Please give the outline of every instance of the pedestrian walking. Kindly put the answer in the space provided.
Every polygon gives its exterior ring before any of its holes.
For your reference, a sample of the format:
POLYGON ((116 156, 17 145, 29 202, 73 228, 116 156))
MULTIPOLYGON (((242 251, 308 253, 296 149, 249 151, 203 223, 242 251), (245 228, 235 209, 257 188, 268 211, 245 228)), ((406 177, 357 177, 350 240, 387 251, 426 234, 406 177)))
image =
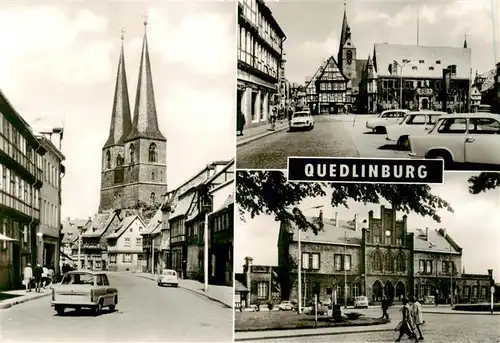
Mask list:
POLYGON ((438 306, 439 298, 439 290, 436 289, 435 294, 435 306, 438 306))
POLYGON ((412 297, 411 301, 413 302, 412 307, 412 317, 414 325, 415 325, 419 335, 419 340, 424 340, 420 326, 421 327, 425 322, 423 319, 423 311, 421 303, 414 297, 412 297))
POLYGON ((55 274, 54 267, 51 265, 48 269, 48 278, 49 284, 55 283, 54 282, 55 274))
POLYGON ((35 283, 35 290, 36 292, 40 292, 40 289, 43 272, 43 268, 41 266, 39 262, 34 268, 33 271, 33 275, 35 283))
POLYGON ((42 280, 41 278, 42 284, 42 288, 44 288, 45 289, 48 284, 48 281, 49 271, 46 265, 45 264, 42 268, 42 280))
POLYGON ((26 292, 31 292, 31 284, 33 277, 33 270, 30 263, 29 262, 25 268, 24 267, 23 278, 23 284, 24 284, 26 288, 26 292))
POLYGON ((273 107, 271 113, 270 118, 271 130, 274 131, 275 129, 276 117, 277 115, 276 110, 277 112, 276 107, 273 107))
POLYGON ((243 136, 243 130, 245 123, 246 125, 246 120, 244 115, 242 111, 239 108, 237 116, 237 136, 243 136))
POLYGON ((289 106, 287 115, 288 119, 288 123, 290 127, 291 124, 291 122, 293 115, 293 111, 291 107, 290 108, 289 106))
POLYGON ((388 312, 389 306, 389 299, 385 296, 384 296, 381 303, 382 312, 382 318, 384 318, 388 320, 390 320, 388 312))
POLYGON ((416 337, 412 323, 411 308, 408 300, 405 296, 402 301, 403 302, 403 306, 400 311, 402 312, 402 321, 396 326, 395 331, 399 331, 399 336, 396 340, 396 342, 400 342, 401 338, 406 334, 410 339, 415 339, 416 343, 418 340, 416 337))

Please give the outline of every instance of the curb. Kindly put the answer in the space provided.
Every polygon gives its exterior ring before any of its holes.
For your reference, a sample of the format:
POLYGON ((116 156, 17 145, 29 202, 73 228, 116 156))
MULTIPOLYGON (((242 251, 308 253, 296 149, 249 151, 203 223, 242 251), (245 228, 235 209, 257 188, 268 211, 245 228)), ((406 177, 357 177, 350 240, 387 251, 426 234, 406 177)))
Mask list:
POLYGON ((488 316, 500 315, 500 313, 495 313, 491 314, 490 312, 466 312, 458 310, 454 310, 454 312, 425 312, 425 311, 422 313, 431 314, 435 314, 452 315, 456 315, 454 314, 461 315, 490 315, 488 316))
POLYGON ((36 296, 31 297, 17 300, 10 301, 6 303, 0 303, 0 310, 7 309, 19 304, 34 300, 51 295, 50 291, 49 293, 42 293, 36 296))
MULTIPOLYGON (((293 334, 289 335, 264 336, 259 336, 244 338, 240 338, 234 337, 234 341, 248 341, 261 340, 282 339, 293 338, 321 336, 340 335, 355 334, 364 333, 387 332, 394 331, 394 329, 388 329, 385 328, 381 329, 374 329, 359 331, 352 330, 331 332, 316 333, 310 332, 312 333, 305 333, 294 335, 293 334)), ((315 329, 310 329, 313 330, 315 329)))
POLYGON ((284 127, 277 129, 276 129, 273 131, 267 131, 263 133, 259 134, 258 134, 248 137, 248 139, 242 139, 242 141, 241 142, 237 142, 236 148, 237 146, 237 148, 248 144, 254 141, 265 137, 284 130, 288 129, 288 126, 284 126, 284 127))
MULTIPOLYGON (((224 306, 224 307, 232 309, 232 306, 231 306, 227 304, 222 301, 210 296, 205 294, 201 292, 198 292, 190 288, 183 286, 180 283, 178 287, 189 291, 193 293, 201 296, 206 298, 210 300, 218 303, 224 306)), ((150 277, 136 274, 131 274, 134 276, 153 281, 155 281, 157 280, 150 277)))

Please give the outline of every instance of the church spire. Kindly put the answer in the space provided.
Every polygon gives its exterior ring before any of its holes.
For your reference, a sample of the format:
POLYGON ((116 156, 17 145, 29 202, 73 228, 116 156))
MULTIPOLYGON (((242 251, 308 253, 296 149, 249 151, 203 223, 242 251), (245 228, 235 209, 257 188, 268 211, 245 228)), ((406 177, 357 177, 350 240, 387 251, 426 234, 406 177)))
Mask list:
POLYGON ((147 27, 148 23, 147 18, 145 14, 144 19, 144 29, 145 29, 142 47, 141 57, 135 103, 132 129, 126 140, 129 141, 139 137, 165 141, 167 140, 160 131, 158 125, 157 114, 155 102, 152 75, 150 61, 147 38, 147 27))
POLYGON ((463 48, 467 48, 467 34, 465 34, 463 48))
POLYGON ((127 82, 125 65, 123 41, 124 39, 124 29, 120 29, 121 47, 118 67, 116 81, 115 90, 109 136, 103 148, 107 148, 116 145, 123 145, 125 139, 130 132, 132 125, 127 82))
POLYGON ((344 9, 342 26, 341 30, 340 49, 344 46, 345 42, 350 38, 350 28, 347 21, 346 6, 346 1, 344 1, 344 9))

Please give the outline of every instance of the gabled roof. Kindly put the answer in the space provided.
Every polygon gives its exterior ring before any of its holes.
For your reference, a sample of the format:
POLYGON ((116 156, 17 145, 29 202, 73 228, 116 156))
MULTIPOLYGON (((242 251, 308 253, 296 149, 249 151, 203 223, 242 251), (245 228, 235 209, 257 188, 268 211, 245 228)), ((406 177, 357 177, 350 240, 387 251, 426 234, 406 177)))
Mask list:
POLYGON ((147 235, 151 234, 156 233, 161 229, 162 225, 163 213, 160 207, 156 212, 154 216, 152 217, 144 230, 141 234, 142 235, 147 235))
MULTIPOLYGON (((339 244, 343 245, 346 244, 361 245, 362 235, 361 224, 358 225, 359 229, 354 231, 354 221, 339 220, 339 227, 335 226, 335 219, 325 218, 323 220, 324 228, 316 235, 311 231, 306 231, 308 232, 301 231, 301 242, 319 243, 328 244, 339 244)), ((297 242, 299 229, 296 225, 292 224, 289 232, 293 234, 293 240, 297 242)), ((309 216, 308 221, 314 221, 315 218, 309 216)))
POLYGON ((139 220, 144 227, 144 224, 140 218, 136 215, 131 215, 133 216, 128 216, 124 218, 118 227, 116 228, 114 232, 109 235, 108 235, 107 239, 116 239, 120 237, 129 227, 135 220, 139 220))
POLYGON ((375 66, 379 77, 392 77, 399 76, 400 73, 389 73, 389 66, 395 61, 401 64, 404 59, 410 61, 403 69, 403 77, 414 78, 429 78, 442 79, 442 69, 450 65, 457 65, 456 76, 457 79, 470 79, 471 64, 470 59, 471 50, 467 48, 457 47, 444 47, 405 45, 383 44, 375 44, 374 51, 374 56, 375 66), (413 67, 417 68, 415 71, 413 67))
POLYGON ((323 70, 326 66, 329 60, 328 57, 318 68, 311 79, 306 83, 305 88, 307 89, 308 86, 312 83, 314 83, 321 74, 323 70))
POLYGON ((335 74, 331 77, 334 77, 336 81, 337 80, 342 81, 342 80, 346 81, 348 79, 342 73, 336 61, 333 56, 330 56, 327 62, 322 71, 318 77, 319 80, 325 79, 325 81, 334 81, 326 75, 333 74, 335 74))
POLYGON ((109 212, 107 213, 100 213, 95 215, 91 222, 87 226, 88 228, 82 236, 84 238, 88 237, 89 238, 95 237, 96 238, 100 237, 104 233, 111 223, 116 216, 116 212, 109 212))
POLYGON ((90 220, 90 219, 86 218, 88 219, 67 219, 62 221, 62 228, 61 232, 64 236, 63 235, 62 243, 71 243, 78 239, 79 232, 78 231, 78 227, 85 227, 90 220))
POLYGON ((187 215, 192 203, 195 198, 196 192, 191 191, 193 192, 187 193, 189 194, 184 195, 174 203, 174 210, 172 214, 170 216, 169 221, 179 217, 181 216, 185 216, 187 215))
POLYGON ((437 230, 433 229, 428 230, 429 237, 426 240, 426 230, 416 229, 414 237, 414 250, 417 251, 433 252, 450 253, 459 253, 456 248, 454 242, 452 242, 450 237, 446 235, 446 237, 437 230))

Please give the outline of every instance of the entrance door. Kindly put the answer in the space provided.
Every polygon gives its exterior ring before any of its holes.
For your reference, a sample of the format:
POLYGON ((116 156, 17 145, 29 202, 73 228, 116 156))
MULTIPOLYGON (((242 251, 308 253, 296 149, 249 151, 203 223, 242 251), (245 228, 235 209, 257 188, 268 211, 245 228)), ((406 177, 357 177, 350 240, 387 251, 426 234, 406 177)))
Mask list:
POLYGON ((12 243, 13 252, 12 269, 13 267, 12 283, 11 287, 12 285, 15 289, 16 288, 21 285, 21 272, 22 274, 20 262, 21 264, 21 250, 19 244, 15 243, 12 243))
POLYGON ((421 104, 420 109, 423 110, 428 110, 429 108, 429 102, 428 98, 424 97, 421 100, 421 104))
POLYGON ((385 285, 385 295, 391 302, 394 298, 394 287, 392 283, 393 282, 387 281, 385 285))

